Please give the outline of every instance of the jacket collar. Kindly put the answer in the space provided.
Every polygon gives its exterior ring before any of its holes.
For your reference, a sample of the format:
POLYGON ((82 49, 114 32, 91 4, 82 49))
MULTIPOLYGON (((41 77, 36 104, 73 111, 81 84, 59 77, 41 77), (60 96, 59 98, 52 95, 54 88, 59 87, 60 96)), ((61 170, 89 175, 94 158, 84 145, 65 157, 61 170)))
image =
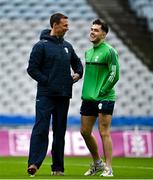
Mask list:
POLYGON ((55 36, 51 36, 50 34, 51 30, 50 29, 46 29, 42 31, 40 36, 40 40, 45 39, 46 40, 53 41, 58 43, 62 43, 64 40, 64 38, 63 37, 59 37, 59 38, 55 36))

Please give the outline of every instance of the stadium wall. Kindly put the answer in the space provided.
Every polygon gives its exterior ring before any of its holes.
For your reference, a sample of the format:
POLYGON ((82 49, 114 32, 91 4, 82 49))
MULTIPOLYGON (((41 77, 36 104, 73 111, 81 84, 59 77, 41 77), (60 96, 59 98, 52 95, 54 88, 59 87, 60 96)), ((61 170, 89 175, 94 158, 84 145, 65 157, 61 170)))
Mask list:
MULTIPOLYGON (((113 146, 113 156, 138 157, 153 157, 153 131, 135 129, 134 131, 129 130, 121 131, 112 131, 111 136, 112 136, 113 146)), ((0 156, 26 156, 28 155, 29 147, 30 140, 31 130, 27 129, 17 129, 13 128, 15 129, 6 129, 0 130, 0 156)), ((66 132, 65 143, 65 156, 90 156, 90 154, 80 133, 78 130, 69 130, 66 132)), ((97 131, 94 131, 95 136, 97 137, 99 148, 99 152, 102 157, 103 155, 102 146, 99 134, 97 131)), ((52 137, 52 132, 50 129, 49 140, 48 154, 49 156, 51 151, 52 137)))

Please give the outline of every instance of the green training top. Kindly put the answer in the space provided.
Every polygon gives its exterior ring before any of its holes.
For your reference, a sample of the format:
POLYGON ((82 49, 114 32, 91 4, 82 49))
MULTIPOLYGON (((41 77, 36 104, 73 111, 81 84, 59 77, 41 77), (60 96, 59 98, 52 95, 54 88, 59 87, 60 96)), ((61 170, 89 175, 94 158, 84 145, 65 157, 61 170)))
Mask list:
POLYGON ((119 69, 118 54, 116 50, 107 43, 106 42, 102 42, 101 44, 86 51, 85 54, 85 59, 86 65, 84 79, 82 93, 82 99, 85 100, 93 101, 106 100, 110 100, 115 101, 116 97, 115 93, 114 86, 119 79, 119 69))

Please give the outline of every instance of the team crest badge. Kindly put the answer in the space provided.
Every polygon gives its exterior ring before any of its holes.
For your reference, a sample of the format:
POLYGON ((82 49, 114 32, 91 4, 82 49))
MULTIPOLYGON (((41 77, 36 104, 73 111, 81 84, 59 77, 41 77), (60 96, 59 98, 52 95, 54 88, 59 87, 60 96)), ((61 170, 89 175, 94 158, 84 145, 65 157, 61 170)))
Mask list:
POLYGON ((65 49, 66 53, 68 53, 68 48, 67 47, 63 48, 65 49))
POLYGON ((95 62, 97 62, 99 58, 99 56, 96 56, 95 58, 95 62))

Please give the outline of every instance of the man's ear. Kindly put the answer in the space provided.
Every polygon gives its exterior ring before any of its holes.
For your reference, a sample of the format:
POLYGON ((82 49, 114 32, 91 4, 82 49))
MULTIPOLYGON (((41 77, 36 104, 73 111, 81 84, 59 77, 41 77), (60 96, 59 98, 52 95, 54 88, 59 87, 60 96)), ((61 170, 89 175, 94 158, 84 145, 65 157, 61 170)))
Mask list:
POLYGON ((54 28, 58 25, 57 24, 55 21, 53 24, 53 28, 54 28))
POLYGON ((53 28, 56 27, 56 23, 53 23, 53 28))
POLYGON ((104 39, 105 38, 107 33, 104 31, 102 31, 102 38, 104 39))

